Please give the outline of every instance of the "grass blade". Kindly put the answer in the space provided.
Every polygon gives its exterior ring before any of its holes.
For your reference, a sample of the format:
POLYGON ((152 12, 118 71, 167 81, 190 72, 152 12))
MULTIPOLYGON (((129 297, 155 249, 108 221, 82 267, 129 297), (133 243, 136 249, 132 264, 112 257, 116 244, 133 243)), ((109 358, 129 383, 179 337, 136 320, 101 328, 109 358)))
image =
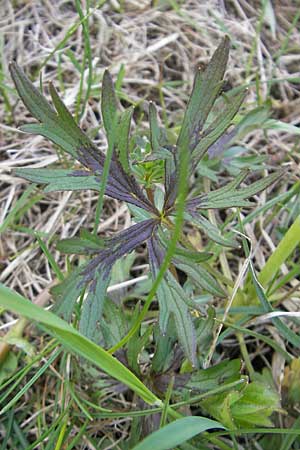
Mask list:
POLYGON ((177 446, 185 442, 200 433, 209 429, 218 428, 225 428, 218 422, 202 417, 190 416, 179 419, 169 424, 147 437, 131 450, 164 450, 173 449, 177 446))
POLYGON ((0 305, 5 308, 39 323, 64 346, 67 350, 84 358, 96 365, 102 370, 114 378, 125 384, 139 395, 146 403, 151 404, 161 405, 161 401, 133 374, 122 364, 101 347, 92 342, 83 336, 69 324, 52 313, 44 310, 2 284, 0 284, 0 305))

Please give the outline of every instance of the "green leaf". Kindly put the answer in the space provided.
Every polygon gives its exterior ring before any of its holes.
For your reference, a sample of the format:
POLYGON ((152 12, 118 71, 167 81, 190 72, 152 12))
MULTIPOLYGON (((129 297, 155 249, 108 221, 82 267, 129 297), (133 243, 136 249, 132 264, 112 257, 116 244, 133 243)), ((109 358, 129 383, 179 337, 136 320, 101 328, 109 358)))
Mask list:
POLYGON ((82 284, 84 280, 84 276, 81 274, 87 264, 83 264, 78 267, 74 268, 72 271, 62 282, 51 288, 51 293, 56 301, 54 307, 55 313, 61 316, 66 320, 70 320, 75 305, 78 298, 83 294, 85 289, 82 284))
POLYGON ((241 427, 247 427, 252 428, 256 426, 272 426, 272 422, 269 418, 272 413, 278 409, 280 405, 278 393, 272 387, 260 382, 252 382, 247 385, 241 390, 209 397, 201 402, 201 406, 214 417, 230 429, 235 429, 241 427))
POLYGON ((204 231, 207 236, 212 240, 217 243, 223 246, 236 248, 240 245, 232 238, 227 238, 222 236, 218 228, 207 219, 203 216, 199 214, 193 215, 186 213, 184 218, 204 231))
POLYGON ((18 65, 13 62, 10 66, 10 71, 18 92, 25 105, 31 113, 41 124, 32 124, 24 125, 21 130, 35 134, 39 134, 46 137, 61 147, 73 156, 78 157, 80 149, 83 147, 95 148, 90 140, 80 129, 63 103, 59 98, 53 86, 50 84, 50 92, 57 111, 56 112, 42 94, 37 90, 18 65))
POLYGON ((104 248, 104 241, 98 237, 98 242, 93 241, 89 239, 85 239, 80 237, 75 237, 71 238, 68 238, 58 241, 56 245, 57 250, 64 253, 69 254, 84 254, 95 253, 96 251, 104 248))
POLYGON ((203 289, 215 296, 220 297, 226 297, 225 292, 221 288, 215 278, 206 271, 202 266, 191 263, 188 264, 185 260, 184 264, 181 259, 177 257, 177 261, 175 260, 176 267, 177 267, 181 270, 186 273, 189 278, 193 281, 193 283, 201 289, 203 289))
POLYGON ((117 114, 117 101, 115 93, 113 81, 111 76, 108 70, 105 70, 103 77, 102 88, 101 104, 101 108, 103 123, 107 136, 109 142, 113 137, 116 122, 117 114))
POLYGON ((54 110, 47 101, 37 88, 34 87, 34 86, 18 65, 14 61, 10 65, 10 72, 17 90, 19 94, 27 108, 35 118, 41 122, 45 122, 50 121, 55 123, 57 116, 54 110))
POLYGON ((80 321, 79 326, 79 330, 83 335, 92 340, 96 342, 99 338, 100 334, 100 320, 102 315, 103 307, 106 296, 107 288, 109 284, 111 277, 98 272, 97 275, 97 280, 94 286, 90 287, 87 297, 84 301, 82 308, 80 321))
POLYGON ((192 92, 185 114, 179 136, 177 142, 177 146, 179 150, 189 148, 192 152, 198 143, 199 138, 199 134, 202 130, 211 109, 219 93, 222 86, 222 80, 225 72, 228 59, 230 42, 228 37, 226 36, 219 45, 212 57, 206 69, 203 73, 198 70, 195 78, 192 92))
POLYGON ((199 142, 193 152, 192 157, 195 165, 197 164, 209 148, 212 145, 222 136, 230 125, 234 117, 237 113, 241 105, 244 100, 246 93, 243 91, 237 95, 233 97, 234 98, 229 97, 228 103, 225 109, 224 108, 217 118, 212 122, 208 128, 204 130, 199 142))
POLYGON ((154 329, 154 334, 156 345, 156 349, 152 361, 151 370, 157 373, 161 373, 165 371, 172 360, 173 350, 176 339, 176 332, 174 322, 171 317, 167 326, 166 332, 162 333, 158 325, 154 329))
MULTIPOLYGON (((278 317, 273 317, 272 321, 276 328, 284 338, 288 340, 291 344, 298 348, 300 347, 300 336, 291 329, 278 317)), ((262 287, 258 281, 256 277, 254 269, 252 264, 250 264, 250 271, 251 277, 257 296, 260 301, 265 312, 270 312, 274 311, 274 310, 265 293, 262 287)))
POLYGON ((160 325, 162 330, 165 331, 167 327, 167 322, 171 313, 174 318, 178 339, 184 350, 187 357, 195 367, 196 365, 196 337, 193 323, 189 311, 188 307, 185 301, 186 294, 182 288, 170 272, 167 272, 164 278, 158 287, 157 292, 157 296, 160 306, 160 325))
MULTIPOLYGON (((174 252, 174 257, 178 256, 190 262, 201 263, 199 262, 204 262, 210 259, 212 255, 211 253, 196 251, 191 250, 183 247, 181 246, 177 246, 174 252)), ((161 243, 164 248, 167 248, 168 244, 169 235, 162 230, 158 230, 159 238, 160 243, 161 243)), ((188 220, 189 215, 185 212, 185 219, 188 220)))
POLYGON ((203 209, 213 209, 235 207, 247 207, 253 205, 247 199, 258 193, 262 191, 275 182, 283 175, 283 171, 279 171, 259 180, 244 188, 236 189, 230 184, 224 187, 214 191, 212 191, 199 197, 199 204, 198 208, 203 209))
POLYGON ((268 119, 263 125, 262 129, 273 130, 281 131, 283 132, 298 135, 300 135, 300 128, 297 126, 279 120, 273 119, 268 119))
POLYGON ((200 416, 189 416, 191 417, 186 417, 176 420, 148 436, 131 450, 164 450, 173 449, 177 446, 185 442, 204 431, 215 428, 225 428, 220 423, 200 416))
POLYGON ((101 329, 104 340, 107 347, 111 347, 120 341, 127 331, 129 327, 128 318, 124 314, 124 310, 113 302, 111 301, 104 302, 103 315, 103 319, 101 322, 101 329))
POLYGON ((231 383, 241 378, 240 370, 241 370, 241 359, 233 359, 231 360, 225 360, 218 364, 207 369, 203 369, 193 373, 190 379, 187 383, 185 387, 186 389, 190 389, 194 391, 204 392, 208 392, 221 386, 228 383, 231 383))
POLYGON ((129 163, 129 136, 131 120, 133 112, 133 107, 126 110, 122 113, 120 118, 118 127, 117 132, 118 135, 116 145, 119 157, 119 160, 122 166, 126 173, 129 173, 130 168, 129 163))
POLYGON ((288 258, 292 253, 296 249, 300 242, 300 216, 298 216, 295 221, 291 225, 279 243, 276 248, 271 254, 266 263, 259 274, 258 279, 261 284, 266 287, 270 281, 274 278, 282 265, 286 262, 288 258))
POLYGON ((87 175, 74 176, 74 169, 49 169, 21 168, 15 170, 16 175, 35 183, 46 184, 45 192, 48 192, 64 190, 84 190, 89 189, 99 191, 100 187, 100 183, 95 176, 91 175, 87 172, 87 175))
POLYGON ((20 295, 0 283, 0 306, 30 319, 39 323, 66 348, 70 352, 86 359, 114 378, 122 382, 135 392, 147 403, 153 405, 161 405, 161 401, 133 374, 122 364, 115 358, 102 348, 83 336, 69 324, 52 313, 41 308, 35 305, 20 295))
POLYGON ((263 105, 255 108, 248 112, 238 124, 236 132, 236 139, 241 139, 249 133, 258 129, 262 127, 264 123, 268 118, 270 114, 271 106, 271 102, 267 102, 263 105))
POLYGON ((127 353, 128 367, 133 370, 135 374, 140 374, 139 356, 146 344, 149 343, 149 339, 153 331, 153 326, 148 326, 142 336, 137 333, 134 338, 129 341, 127 347, 127 353))
POLYGON ((149 102, 149 115, 150 135, 150 139, 152 151, 153 152, 155 153, 159 151, 160 147, 160 142, 159 144, 160 138, 160 133, 161 135, 159 124, 158 125, 157 111, 154 103, 153 102, 149 102))

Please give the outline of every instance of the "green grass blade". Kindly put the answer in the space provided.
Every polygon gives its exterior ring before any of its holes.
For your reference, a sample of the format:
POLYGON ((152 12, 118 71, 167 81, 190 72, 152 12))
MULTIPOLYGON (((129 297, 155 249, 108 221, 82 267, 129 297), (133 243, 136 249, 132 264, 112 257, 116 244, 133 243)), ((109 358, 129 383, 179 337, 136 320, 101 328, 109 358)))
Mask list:
MULTIPOLYGON (((291 330, 288 326, 283 323, 281 319, 277 317, 275 317, 271 320, 281 334, 286 339, 293 345, 298 349, 300 346, 300 336, 291 330)), ((273 309, 270 303, 265 294, 263 289, 256 276, 251 262, 250 265, 250 271, 255 291, 263 307, 266 312, 272 312, 273 309)))
POLYGON ((131 450, 163 450, 174 449, 176 446, 181 444, 192 438, 198 434, 213 428, 224 428, 220 423, 203 417, 190 416, 179 419, 169 424, 147 437, 131 450))
POLYGON ((30 185, 32 186, 27 187, 8 214, 3 222, 0 226, 0 233, 3 233, 7 228, 13 222, 16 215, 24 206, 26 204, 27 200, 37 187, 34 185, 30 185))
POLYGON ((258 277, 259 282, 264 286, 265 286, 270 282, 282 265, 287 259, 294 250, 300 243, 300 217, 298 217, 286 233, 283 238, 280 242, 275 250, 271 255, 263 268, 260 273, 258 277))
POLYGON ((161 404, 161 402, 144 384, 121 363, 102 348, 89 340, 76 331, 72 326, 52 313, 44 310, 10 289, 0 283, 0 306, 42 324, 44 328, 60 342, 67 350, 88 360, 94 364, 114 378, 125 384, 134 391, 148 404, 161 404))

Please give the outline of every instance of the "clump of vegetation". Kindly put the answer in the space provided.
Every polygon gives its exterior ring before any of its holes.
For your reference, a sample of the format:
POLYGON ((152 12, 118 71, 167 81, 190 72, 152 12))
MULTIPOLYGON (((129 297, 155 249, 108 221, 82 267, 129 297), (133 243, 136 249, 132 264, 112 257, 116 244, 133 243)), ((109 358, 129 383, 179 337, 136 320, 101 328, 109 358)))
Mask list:
MULTIPOLYGON (((205 70, 197 72, 178 136, 161 126, 155 104, 149 103, 149 131, 130 130, 133 108, 118 112, 118 102, 112 79, 107 70, 103 77, 101 107, 103 124, 107 140, 107 153, 103 153, 79 127, 51 84, 49 88, 53 107, 16 64, 12 63, 10 69, 17 90, 24 104, 38 122, 21 126, 23 131, 44 136, 72 157, 73 168, 67 161, 68 168, 36 169, 23 168, 15 171, 17 175, 34 183, 46 185, 45 192, 64 190, 74 191, 90 189, 99 192, 93 233, 83 228, 78 236, 57 241, 57 248, 61 253, 79 255, 69 263, 69 273, 63 274, 55 267, 59 282, 52 290, 55 313, 41 312, 33 305, 3 289, 12 309, 39 322, 70 351, 82 357, 77 365, 89 381, 92 391, 99 372, 84 363, 84 357, 108 374, 103 380, 102 392, 123 393, 130 397, 134 390, 136 409, 118 412, 110 410, 109 401, 101 409, 102 417, 134 416, 130 438, 124 441, 122 448, 147 449, 154 445, 155 439, 166 444, 158 448, 173 448, 205 430, 224 427, 234 434, 244 428, 269 427, 273 425, 271 415, 280 409, 280 399, 269 372, 255 373, 244 352, 246 364, 250 377, 244 375, 240 360, 235 358, 210 365, 221 332, 216 327, 216 312, 211 306, 204 316, 203 299, 212 298, 227 299, 228 310, 234 300, 237 307, 249 303, 256 304, 257 295, 266 312, 273 312, 250 263, 250 276, 244 288, 239 290, 226 273, 221 273, 215 259, 224 249, 242 247, 248 257, 250 253, 239 215, 236 216, 239 235, 211 218, 210 211, 250 207, 252 197, 278 180, 283 172, 277 171, 266 177, 257 177, 255 170, 240 170, 233 180, 213 190, 202 191, 197 181, 208 155, 221 154, 234 139, 253 122, 253 116, 266 113, 258 110, 241 119, 235 119, 248 91, 236 88, 225 93, 223 89, 230 43, 226 36, 217 48, 205 70), (152 282, 141 294, 142 303, 128 297, 129 307, 124 306, 122 299, 110 298, 108 290, 115 266, 123 263, 129 274, 132 261, 129 254, 145 243, 147 248, 152 282), (100 237, 97 232, 105 195, 127 203, 135 224, 111 237, 100 237), (191 224, 201 231, 205 243, 200 250, 186 232, 191 224), (147 403, 155 407, 139 415, 147 403), (166 422, 178 419, 176 429, 166 422), (160 309, 152 307, 156 298, 160 309), (144 319, 154 319, 148 326, 144 319), (252 181, 243 184, 248 175, 252 181), (183 408, 189 408, 188 413, 186 418, 183 408), (138 444, 145 435, 150 436, 138 444), (209 420, 206 415, 219 421, 209 420), (137 431, 142 426, 142 435, 137 431), (76 161, 84 167, 78 168, 76 161)), ((209 442, 224 449, 231 448, 218 436, 206 433, 196 440, 197 449, 209 442)), ((240 313, 239 320, 229 316, 228 325, 235 329, 244 350, 243 333, 244 316, 240 313)), ((283 336, 293 343, 298 342, 297 335, 276 318, 283 336)), ((78 400, 79 409, 86 414, 87 405, 93 408, 96 403, 82 405, 83 398, 78 400)))
POLYGON ((57 312, 65 317, 70 316, 78 298, 83 296, 86 289, 88 293, 82 304, 79 329, 85 335, 98 343, 101 335, 100 321, 112 269, 115 262, 145 242, 148 248, 151 272, 154 281, 163 265, 164 269, 163 278, 157 286, 157 296, 160 308, 160 327, 162 334, 166 333, 170 317, 174 318, 178 338, 187 357, 194 366, 198 366, 196 330, 189 311, 196 306, 188 299, 177 278, 176 268, 185 273, 195 286, 219 297, 226 296, 225 292, 201 262, 208 264, 211 255, 206 252, 197 252, 186 238, 181 225, 184 220, 194 223, 206 232, 208 237, 220 245, 236 246, 235 239, 223 238, 216 226, 210 222, 204 214, 206 210, 250 206, 248 199, 271 184, 281 175, 277 172, 246 187, 239 187, 248 172, 243 172, 232 182, 212 192, 200 193, 195 189, 189 192, 189 181, 201 160, 212 145, 224 146, 226 138, 232 138, 232 133, 225 135, 245 97, 245 90, 225 97, 225 104, 219 111, 211 112, 221 92, 229 53, 229 38, 224 38, 204 72, 199 71, 196 75, 193 89, 176 144, 168 140, 166 130, 160 127, 154 103, 149 104, 149 133, 150 151, 141 164, 147 171, 148 186, 145 191, 135 173, 134 161, 130 161, 130 124, 132 109, 126 110, 120 115, 117 110, 117 101, 110 74, 106 70, 103 80, 101 109, 108 146, 107 155, 100 151, 78 127, 51 83, 50 92, 56 112, 40 92, 36 90, 16 64, 11 64, 11 73, 18 91, 25 105, 40 123, 22 126, 24 131, 43 135, 58 145, 84 166, 86 170, 70 169, 19 169, 16 174, 34 182, 47 184, 47 191, 93 189, 99 191, 98 216, 101 212, 104 194, 121 201, 126 201, 131 207, 136 224, 112 237, 101 239, 84 231, 81 237, 64 240, 58 243, 58 249, 67 253, 93 255, 91 259, 73 272, 53 291, 58 299, 57 312), (168 269, 164 263, 169 240, 176 244, 167 254, 168 269), (208 120, 210 112, 214 116, 208 120))

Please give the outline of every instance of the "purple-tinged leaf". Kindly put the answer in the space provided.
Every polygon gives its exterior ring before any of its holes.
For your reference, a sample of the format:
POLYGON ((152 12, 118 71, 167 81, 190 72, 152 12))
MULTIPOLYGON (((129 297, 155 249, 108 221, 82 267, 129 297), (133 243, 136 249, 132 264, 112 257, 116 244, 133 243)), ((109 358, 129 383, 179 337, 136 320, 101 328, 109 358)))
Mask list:
MULTIPOLYGON (((101 183, 101 176, 103 171, 105 156, 90 140, 77 125, 69 112, 59 97, 54 87, 50 84, 50 93, 57 112, 52 107, 44 97, 33 85, 21 69, 13 62, 10 67, 11 73, 17 89, 25 105, 36 119, 41 123, 25 125, 22 130, 36 134, 41 134, 60 146, 67 152, 78 159, 83 165, 91 171, 90 175, 98 177, 98 182, 101 183)), ((114 156, 111 163, 109 175, 105 193, 110 196, 119 200, 128 202, 152 212, 156 213, 156 209, 146 197, 134 178, 126 173, 116 157, 114 156)), ((113 90, 112 82, 109 74, 107 72, 104 77, 103 104, 103 118, 108 134, 112 129, 112 121, 116 114, 116 101, 113 90)), ((86 181, 82 179, 77 181, 86 181)), ((66 188, 66 184, 62 187, 66 188)), ((49 190, 54 190, 53 187, 49 190)))
POLYGON ((119 258, 132 251, 139 245, 148 240, 152 235, 158 223, 157 219, 150 219, 138 223, 119 233, 115 236, 104 240, 104 249, 99 251, 97 255, 90 261, 83 273, 85 278, 85 282, 90 282, 94 283, 97 279, 98 273, 102 274, 103 273, 107 275, 109 274, 113 265, 119 258))
POLYGON ((222 41, 214 53, 207 67, 204 72, 198 71, 195 77, 193 89, 186 111, 177 143, 178 151, 193 151, 199 142, 199 136, 214 103, 222 87, 222 81, 226 68, 229 52, 230 41, 227 35, 222 41))
POLYGON ((210 160, 211 159, 221 156, 223 152, 227 149, 229 145, 237 133, 237 129, 235 126, 234 128, 225 134, 224 134, 213 144, 209 147, 207 152, 210 160))
POLYGON ((242 92, 228 99, 228 103, 212 123, 211 123, 207 129, 203 130, 196 146, 193 151, 192 157, 194 166, 196 166, 211 145, 215 143, 225 132, 231 124, 232 120, 237 113, 244 99, 247 92, 243 91, 242 92))

